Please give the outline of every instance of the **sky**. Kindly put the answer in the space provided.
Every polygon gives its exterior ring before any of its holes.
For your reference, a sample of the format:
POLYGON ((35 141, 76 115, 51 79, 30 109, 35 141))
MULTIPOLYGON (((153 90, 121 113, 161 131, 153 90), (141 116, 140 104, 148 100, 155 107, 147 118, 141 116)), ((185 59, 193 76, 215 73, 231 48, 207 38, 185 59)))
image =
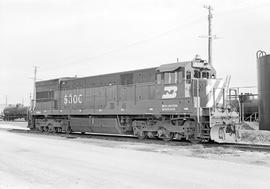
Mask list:
POLYGON ((118 0, 56 0, 0 0, 0 104, 5 103, 6 95, 9 104, 21 103, 28 104, 33 87, 34 66, 37 66, 37 80, 43 80, 76 75, 80 77, 152 67, 157 67, 162 64, 176 62, 177 57, 181 61, 192 60, 196 54, 207 60, 207 39, 199 37, 207 34, 208 27, 207 22, 207 10, 202 6, 210 4, 213 8, 213 16, 212 31, 219 38, 213 41, 213 64, 216 69, 218 77, 222 78, 231 74, 231 87, 257 86, 256 51, 263 50, 270 53, 270 24, 270 3, 266 0, 228 0, 224 1, 214 0, 118 0))

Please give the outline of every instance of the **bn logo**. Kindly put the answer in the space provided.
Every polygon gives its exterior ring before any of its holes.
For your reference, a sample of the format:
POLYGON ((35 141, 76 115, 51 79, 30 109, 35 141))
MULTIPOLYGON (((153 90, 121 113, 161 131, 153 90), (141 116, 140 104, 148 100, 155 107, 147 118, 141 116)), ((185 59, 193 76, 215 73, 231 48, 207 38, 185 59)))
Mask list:
POLYGON ((73 104, 82 103, 82 94, 76 95, 68 94, 70 95, 65 95, 64 98, 64 104, 73 104))
POLYGON ((177 90, 178 90, 177 86, 165 86, 164 89, 164 94, 162 95, 162 99, 167 99, 176 98, 177 94, 177 90))

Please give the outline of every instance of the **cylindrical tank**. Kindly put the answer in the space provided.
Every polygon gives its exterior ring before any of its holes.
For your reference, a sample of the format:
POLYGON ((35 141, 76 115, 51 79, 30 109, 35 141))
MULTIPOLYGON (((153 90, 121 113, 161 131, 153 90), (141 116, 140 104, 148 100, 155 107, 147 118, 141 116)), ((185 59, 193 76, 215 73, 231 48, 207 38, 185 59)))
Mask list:
POLYGON ((259 129, 262 130, 270 130, 270 55, 268 55, 264 52, 262 51, 258 51, 257 54, 257 60, 258 80, 258 85, 259 105, 259 129))
POLYGON ((3 111, 4 115, 4 120, 10 121, 11 120, 22 118, 27 119, 28 107, 26 107, 21 105, 17 105, 15 106, 11 106, 5 107, 3 111))

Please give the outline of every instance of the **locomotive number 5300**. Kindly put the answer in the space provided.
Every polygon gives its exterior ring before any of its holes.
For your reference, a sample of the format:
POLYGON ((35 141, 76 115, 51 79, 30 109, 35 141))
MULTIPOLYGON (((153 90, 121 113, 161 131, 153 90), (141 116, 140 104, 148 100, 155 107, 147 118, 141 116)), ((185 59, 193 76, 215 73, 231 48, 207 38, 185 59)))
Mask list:
POLYGON ((64 104, 73 104, 82 103, 82 94, 76 95, 68 94, 70 95, 65 95, 64 98, 64 104))

